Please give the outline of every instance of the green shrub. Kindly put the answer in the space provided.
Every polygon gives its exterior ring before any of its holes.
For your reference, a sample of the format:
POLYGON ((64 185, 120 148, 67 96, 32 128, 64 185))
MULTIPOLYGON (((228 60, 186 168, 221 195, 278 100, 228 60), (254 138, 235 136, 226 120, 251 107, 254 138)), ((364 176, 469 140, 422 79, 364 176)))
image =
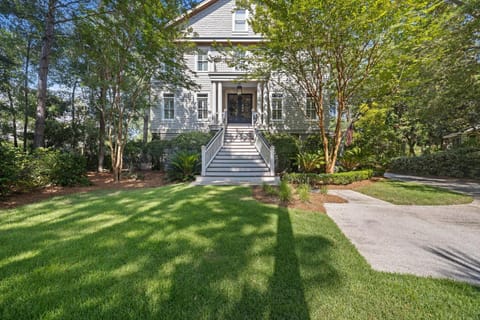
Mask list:
POLYGON ((170 167, 168 171, 168 175, 171 180, 178 181, 189 181, 194 179, 195 174, 199 174, 199 167, 200 163, 199 158, 199 154, 195 153, 191 153, 184 151, 180 151, 174 155, 170 163, 170 167))
POLYGON ((362 152, 361 148, 357 147, 353 147, 349 149, 346 149, 341 157, 340 156, 339 162, 342 168, 346 171, 351 171, 356 169, 364 162, 365 158, 362 153, 362 152))
POLYGON ((166 140, 153 140, 149 142, 145 148, 146 153, 150 160, 152 165, 152 170, 163 170, 165 166, 165 161, 166 151, 170 146, 170 141, 166 140))
POLYGON ((50 180, 52 184, 64 186, 89 185, 90 183, 87 177, 87 172, 86 168, 87 164, 85 157, 81 155, 72 153, 61 153, 56 156, 55 163, 53 167, 50 172, 50 180))
POLYGON ((301 150, 304 152, 311 153, 315 153, 319 151, 323 150, 323 144, 321 135, 317 134, 312 134, 310 135, 309 135, 305 138, 301 140, 301 150))
POLYGON ((279 186, 279 197, 280 201, 284 203, 288 203, 292 201, 293 197, 293 194, 291 186, 286 180, 282 180, 279 186))
POLYGON ((196 153, 201 154, 201 145, 207 145, 211 138, 212 138, 212 134, 203 132, 195 131, 191 131, 193 132, 188 132, 180 134, 170 141, 170 147, 176 151, 176 152, 180 151, 184 151, 190 153, 196 153))
POLYGON ((305 202, 309 202, 310 198, 310 186, 307 184, 300 184, 297 188, 296 190, 299 197, 300 201, 305 202))
POLYGON ((321 171, 325 163, 323 154, 321 152, 313 153, 303 152, 299 152, 296 158, 296 162, 299 168, 300 172, 309 173, 313 173, 321 171))
POLYGON ((428 176, 447 176, 461 178, 467 178, 480 179, 480 149, 473 147, 465 147, 414 157, 404 157, 393 159, 390 163, 388 167, 390 171, 398 173, 410 174, 428 176))
POLYGON ((7 143, 0 143, 0 197, 3 197, 11 193, 14 188, 15 184, 18 180, 21 169, 22 164, 24 161, 23 157, 23 153, 18 149, 7 143))
POLYGON ((319 190, 320 194, 325 195, 329 194, 328 193, 328 189, 326 185, 322 185, 319 190))
POLYGON ((344 185, 349 184, 356 181, 366 180, 371 178, 373 174, 373 170, 363 170, 359 171, 355 171, 329 174, 300 173, 291 173, 285 174, 283 178, 287 181, 294 184, 309 184, 313 187, 329 184, 340 185, 344 185))
POLYGON ((262 189, 264 193, 270 196, 278 196, 279 194, 278 189, 275 187, 266 183, 263 183, 262 185, 262 189))
POLYGON ((287 134, 270 134, 266 133, 265 136, 269 143, 273 145, 275 148, 277 159, 275 168, 277 173, 282 172, 290 172, 295 169, 294 164, 296 156, 299 151, 299 140, 295 137, 291 135, 287 134))
POLYGON ((134 171, 132 170, 140 168, 141 163, 143 158, 144 158, 146 147, 143 143, 142 141, 128 141, 125 146, 124 153, 124 162, 128 167, 130 171, 134 171))
POLYGON ((0 163, 0 196, 5 196, 13 192, 28 192, 38 188, 47 186, 52 184, 65 186, 82 185, 88 184, 89 182, 86 176, 86 160, 83 156, 67 153, 62 153, 54 150, 41 148, 37 149, 31 154, 25 153, 19 149, 7 144, 0 144, 0 156, 2 160, 0 163))

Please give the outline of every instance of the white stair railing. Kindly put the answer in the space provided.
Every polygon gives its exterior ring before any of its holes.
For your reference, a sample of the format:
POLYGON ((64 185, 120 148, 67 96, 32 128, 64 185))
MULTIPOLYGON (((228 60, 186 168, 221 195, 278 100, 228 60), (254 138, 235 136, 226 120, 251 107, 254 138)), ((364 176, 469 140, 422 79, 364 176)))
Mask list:
POLYGON ((201 175, 204 176, 206 175, 206 171, 208 167, 213 160, 224 144, 224 140, 226 124, 226 112, 224 112, 223 117, 223 126, 214 136, 209 142, 206 146, 201 146, 201 161, 202 159, 201 175))
POLYGON ((254 136, 254 140, 255 146, 257 150, 258 151, 265 162, 270 171, 270 176, 275 176, 275 147, 270 145, 267 141, 263 135, 260 130, 255 130, 254 136))

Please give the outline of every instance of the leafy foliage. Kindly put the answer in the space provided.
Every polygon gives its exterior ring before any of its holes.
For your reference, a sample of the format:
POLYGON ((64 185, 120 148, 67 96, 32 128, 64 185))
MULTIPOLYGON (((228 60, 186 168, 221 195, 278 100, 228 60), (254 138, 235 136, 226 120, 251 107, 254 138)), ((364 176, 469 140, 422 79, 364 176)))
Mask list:
POLYGON ((301 202, 309 202, 310 198, 310 186, 307 184, 299 184, 301 185, 297 186, 296 191, 301 202))
POLYGON ((165 165, 165 161, 166 151, 169 147, 171 141, 165 140, 154 140, 146 144, 145 151, 151 162, 153 170, 163 170, 165 165))
POLYGON ((181 151, 176 153, 170 163, 170 167, 168 171, 169 178, 173 180, 180 181, 187 181, 194 180, 194 176, 199 173, 199 167, 200 163, 199 159, 199 155, 195 153, 190 153, 186 151, 181 151))
POLYGON ((283 180, 280 182, 279 189, 279 197, 280 201, 284 203, 288 203, 292 201, 293 199, 293 193, 292 188, 288 181, 287 180, 283 180))
POLYGON ((182 133, 180 134, 170 141, 170 146, 173 150, 177 150, 201 154, 201 145, 207 145, 213 134, 199 131, 192 131, 190 132, 182 133))
POLYGON ((373 175, 373 170, 369 170, 353 171, 349 172, 345 172, 330 174, 297 173, 289 173, 284 175, 283 179, 291 183, 298 184, 308 184, 314 187, 329 184, 344 185, 352 183, 356 181, 360 181, 370 179, 373 175))
POLYGON ((87 185, 91 184, 86 175, 86 160, 84 156, 78 154, 72 153, 61 153, 56 155, 54 165, 51 170, 50 175, 50 182, 57 185, 66 186, 87 185))
POLYGON ((277 158, 277 162, 275 168, 276 172, 289 172, 295 170, 294 165, 296 156, 299 151, 299 140, 295 137, 288 134, 283 133, 281 134, 264 134, 269 143, 275 147, 275 151, 277 158))
POLYGON ((25 153, 17 148, 5 143, 0 143, 0 156, 2 160, 0 163, 0 196, 5 196, 13 192, 25 192, 33 190, 40 187, 44 187, 51 184, 65 186, 85 185, 89 183, 86 173, 86 159, 81 155, 70 153, 63 153, 54 150, 41 148, 36 149, 33 153, 25 153))
POLYGON ((322 169, 325 163, 323 153, 320 151, 316 153, 301 152, 297 153, 296 162, 299 168, 300 172, 309 173, 319 173, 322 169))
POLYGON ((403 157, 392 160, 389 166, 390 171, 401 173, 429 176, 446 176, 464 178, 480 178, 480 149, 469 147, 454 149, 431 154, 428 154, 416 157, 403 157))
POLYGON ((352 171, 358 168, 363 162, 364 165, 366 159, 360 147, 353 147, 344 151, 344 152, 339 161, 340 164, 345 171, 352 171))

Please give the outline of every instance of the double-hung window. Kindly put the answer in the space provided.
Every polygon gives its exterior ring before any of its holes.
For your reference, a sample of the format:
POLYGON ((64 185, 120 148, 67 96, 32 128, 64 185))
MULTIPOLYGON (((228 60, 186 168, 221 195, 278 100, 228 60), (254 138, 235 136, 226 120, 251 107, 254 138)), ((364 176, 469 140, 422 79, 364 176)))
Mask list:
POLYGON ((246 32, 248 31, 247 18, 247 10, 245 9, 238 9, 234 11, 233 18, 233 31, 236 32, 246 32))
POLYGON ((314 120, 318 119, 317 118, 317 114, 316 109, 314 102, 314 98, 311 96, 307 96, 306 101, 306 115, 307 119, 314 120))
POLYGON ((272 116, 272 120, 282 120, 283 116, 283 94, 279 93, 273 93, 272 95, 271 102, 272 116))
POLYGON ((197 96, 197 109, 198 119, 201 120, 208 120, 208 94, 200 93, 198 93, 197 96))
POLYGON ((164 120, 173 120, 174 118, 174 109, 175 101, 174 94, 169 93, 165 93, 163 96, 164 116, 164 120))
POLYGON ((207 54, 199 53, 197 56, 197 71, 201 72, 205 72, 208 71, 208 56, 207 54))

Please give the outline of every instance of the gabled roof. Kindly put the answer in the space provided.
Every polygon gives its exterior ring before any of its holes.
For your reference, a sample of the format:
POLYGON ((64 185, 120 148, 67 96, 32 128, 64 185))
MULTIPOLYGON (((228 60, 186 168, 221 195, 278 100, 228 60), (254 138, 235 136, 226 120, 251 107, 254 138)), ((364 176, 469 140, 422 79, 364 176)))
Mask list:
POLYGON ((176 19, 175 19, 174 23, 179 23, 185 20, 186 19, 191 17, 195 15, 209 7, 215 3, 219 1, 220 0, 204 0, 194 7, 186 12, 176 19))

